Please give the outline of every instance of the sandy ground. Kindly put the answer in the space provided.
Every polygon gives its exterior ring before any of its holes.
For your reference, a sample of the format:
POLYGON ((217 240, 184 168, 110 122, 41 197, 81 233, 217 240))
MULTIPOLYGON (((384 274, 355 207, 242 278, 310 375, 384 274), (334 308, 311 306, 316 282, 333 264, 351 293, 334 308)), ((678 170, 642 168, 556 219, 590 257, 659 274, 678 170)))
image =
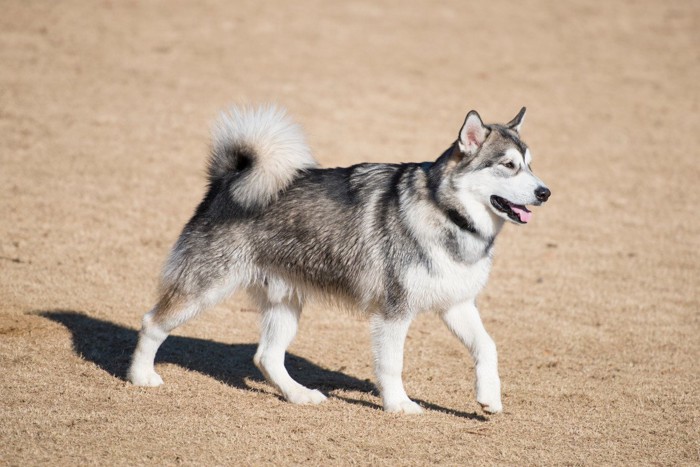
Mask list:
POLYGON ((293 2, 69 2, 3 1, 0 29, 0 464, 433 464, 697 464, 700 460, 700 221, 697 214, 700 89, 700 2, 601 2, 304 2, 293 2), (410 330, 405 363, 406 390, 427 409, 420 417, 386 415, 374 388, 367 323, 359 317, 311 307, 287 358, 290 370, 302 383, 322 389, 331 398, 319 407, 298 407, 282 401, 250 363, 257 337, 257 315, 245 297, 237 295, 174 333, 159 353, 157 367, 167 383, 159 389, 134 388, 123 380, 142 314, 153 304, 157 275, 168 250, 203 194, 209 126, 219 110, 232 103, 272 101, 285 105, 305 129, 318 159, 327 167, 365 161, 422 161, 436 158, 453 139, 468 109, 476 108, 487 121, 507 121, 525 104, 530 108, 522 134, 534 153, 534 168, 555 193, 527 227, 506 226, 498 242, 492 279, 479 301, 485 324, 499 346, 505 413, 484 417, 474 401, 472 365, 466 352, 433 315, 421 316, 410 330))

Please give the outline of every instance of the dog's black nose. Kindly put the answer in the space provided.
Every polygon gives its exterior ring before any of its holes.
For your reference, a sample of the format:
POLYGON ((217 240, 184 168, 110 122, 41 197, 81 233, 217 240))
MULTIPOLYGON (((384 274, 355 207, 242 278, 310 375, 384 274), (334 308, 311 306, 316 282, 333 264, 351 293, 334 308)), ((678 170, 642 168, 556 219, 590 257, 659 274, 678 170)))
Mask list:
POLYGON ((540 201, 544 202, 547 201, 551 194, 551 191, 547 188, 543 186, 539 186, 535 191, 536 198, 540 201))

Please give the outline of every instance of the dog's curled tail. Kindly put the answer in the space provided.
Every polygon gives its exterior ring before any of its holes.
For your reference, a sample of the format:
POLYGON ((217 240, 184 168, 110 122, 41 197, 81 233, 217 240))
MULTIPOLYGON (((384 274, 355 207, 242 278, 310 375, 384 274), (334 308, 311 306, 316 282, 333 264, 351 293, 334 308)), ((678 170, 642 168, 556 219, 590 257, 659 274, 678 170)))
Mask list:
POLYGON ((234 107, 221 114, 212 132, 212 148, 208 171, 210 183, 231 178, 230 193, 234 200, 247 208, 263 207, 274 201, 279 192, 287 187, 300 172, 318 165, 305 141, 301 128, 288 117, 284 109, 271 105, 256 107, 234 107))

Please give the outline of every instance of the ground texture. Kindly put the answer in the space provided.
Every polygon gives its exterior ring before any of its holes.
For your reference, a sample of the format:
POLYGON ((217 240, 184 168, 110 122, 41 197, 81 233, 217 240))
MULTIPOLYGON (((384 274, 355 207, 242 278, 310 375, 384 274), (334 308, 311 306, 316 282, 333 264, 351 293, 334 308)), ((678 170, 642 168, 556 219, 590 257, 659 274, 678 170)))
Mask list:
POLYGON ((700 460, 700 222, 697 211, 700 92, 700 3, 688 1, 608 2, 329 2, 305 0, 275 4, 266 2, 4 1, 0 30, 0 464, 435 464, 697 464, 700 460), (257 336, 257 314, 245 296, 236 296, 175 332, 160 351, 156 366, 167 384, 157 389, 136 388, 123 380, 142 314, 152 305, 158 272, 169 248, 203 194, 209 126, 219 110, 232 103, 283 103, 304 127, 317 158, 327 167, 366 161, 419 161, 433 159, 453 140, 466 112, 475 107, 487 121, 507 121, 525 104, 530 109, 522 132, 534 154, 534 168, 554 192, 547 206, 536 210, 530 226, 507 226, 498 241, 492 279, 479 301, 485 324, 499 346, 505 413, 484 417, 474 400, 472 365, 466 352, 433 315, 421 316, 410 330, 405 361, 406 390, 427 410, 422 417, 383 414, 374 386, 367 323, 360 317, 313 307, 307 310, 287 360, 292 375, 331 396, 321 407, 293 406, 281 400, 250 363, 257 336))

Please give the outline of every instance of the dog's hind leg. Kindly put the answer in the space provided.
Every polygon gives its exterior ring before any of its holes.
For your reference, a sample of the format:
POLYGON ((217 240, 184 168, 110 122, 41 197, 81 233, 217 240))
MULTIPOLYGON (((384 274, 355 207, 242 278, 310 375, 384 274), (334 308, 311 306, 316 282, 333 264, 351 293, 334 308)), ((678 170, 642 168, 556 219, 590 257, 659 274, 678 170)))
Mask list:
POLYGON ((386 318, 378 314, 372 316, 371 321, 372 338, 375 363, 375 371, 384 409, 389 412, 401 412, 409 414, 417 414, 422 413, 421 407, 409 399, 405 391, 402 380, 404 344, 411 321, 408 317, 397 319, 386 318))
POLYGON ((260 300, 262 314, 261 321, 261 338, 254 359, 255 364, 270 384, 276 387, 287 401, 297 404, 318 404, 327 399, 320 391, 310 389, 300 384, 291 377, 284 366, 285 353, 296 334, 301 311, 301 303, 297 297, 290 297, 287 293, 288 289, 282 284, 268 284, 267 291, 256 294, 260 300))
POLYGON ((194 295, 184 295, 171 288, 165 290, 155 307, 144 316, 137 346, 134 352, 131 364, 126 378, 136 386, 158 386, 163 384, 163 380, 156 372, 154 368, 154 360, 158 349, 172 330, 188 321, 205 309, 214 305, 231 293, 235 286, 233 280, 225 285, 210 285, 208 290, 194 295))
POLYGON ((154 362, 157 350, 168 335, 168 331, 158 324, 154 323, 154 316, 158 316, 159 310, 163 309, 157 305, 145 315, 142 321, 142 328, 139 334, 137 346, 132 357, 131 364, 127 373, 127 379, 133 384, 139 386, 147 386, 154 387, 163 384, 163 380, 155 371, 154 366, 154 362))
POLYGON ((500 380, 498 372, 497 353, 496 347, 494 342, 485 330, 477 309, 473 302, 456 305, 442 313, 442 319, 450 330, 468 349, 475 362, 476 380, 476 399, 485 412, 492 413, 502 412, 500 380))

